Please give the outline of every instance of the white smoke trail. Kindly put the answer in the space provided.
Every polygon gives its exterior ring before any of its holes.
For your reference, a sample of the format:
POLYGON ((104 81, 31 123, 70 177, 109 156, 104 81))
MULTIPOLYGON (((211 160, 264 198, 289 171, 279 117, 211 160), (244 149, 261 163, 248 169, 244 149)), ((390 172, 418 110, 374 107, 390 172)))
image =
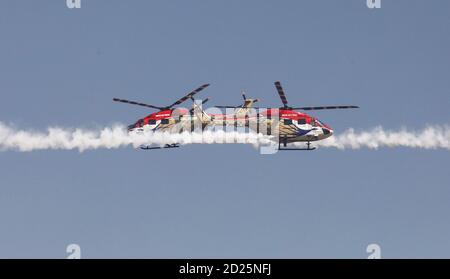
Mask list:
POLYGON ((205 131, 201 133, 192 132, 194 133, 184 132, 180 133, 160 132, 128 133, 127 129, 122 125, 116 125, 97 130, 93 130, 58 128, 48 128, 46 132, 37 132, 33 131, 17 130, 12 127, 0 122, 0 151, 6 151, 10 150, 25 151, 44 150, 48 149, 77 150, 81 152, 86 150, 103 148, 112 149, 129 146, 137 147, 142 146, 164 146, 165 144, 178 143, 182 145, 198 143, 210 144, 217 143, 239 143, 250 144, 257 146, 270 143, 270 139, 261 134, 223 131, 205 131))
POLYGON ((362 148, 377 149, 383 147, 403 147, 429 149, 445 149, 450 150, 450 127, 446 125, 443 126, 436 125, 432 126, 428 126, 424 129, 420 131, 409 131, 405 128, 403 128, 398 131, 385 131, 381 126, 368 131, 356 132, 351 128, 339 135, 334 136, 317 143, 318 146, 323 147, 332 147, 340 149, 358 149, 362 148))
MULTIPOLYGON (((138 147, 142 145, 162 146, 169 143, 178 143, 182 145, 197 143, 211 144, 216 143, 240 143, 251 144, 256 147, 269 144, 272 139, 261 134, 225 131, 206 131, 202 133, 192 133, 146 132, 141 134, 133 133, 129 134, 123 124, 96 130, 57 128, 50 128, 45 132, 18 130, 0 122, 0 151, 16 150, 21 151, 28 151, 52 149, 75 150, 81 151, 100 148, 113 149, 129 146, 138 147)), ((356 132, 352 129, 345 131, 340 134, 313 144, 320 147, 331 147, 341 149, 355 149, 366 148, 375 149, 383 147, 402 147, 432 149, 440 148, 450 150, 450 126, 429 126, 421 131, 410 131, 403 129, 396 131, 386 131, 379 127, 368 131, 356 132)))

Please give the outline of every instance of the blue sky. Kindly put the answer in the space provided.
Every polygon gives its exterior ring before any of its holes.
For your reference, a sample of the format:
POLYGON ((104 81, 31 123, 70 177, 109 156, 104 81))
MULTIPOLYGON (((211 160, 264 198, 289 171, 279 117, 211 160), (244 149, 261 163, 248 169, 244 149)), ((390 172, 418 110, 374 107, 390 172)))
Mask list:
MULTIPOLYGON (((27 129, 42 130, 49 126, 96 128, 117 123, 129 124, 150 112, 146 109, 114 103, 112 97, 134 99, 157 105, 169 104, 203 83, 212 83, 200 96, 213 98, 208 104, 235 104, 241 101, 241 89, 268 106, 281 105, 272 82, 281 79, 290 103, 296 106, 354 104, 361 106, 359 110, 317 112, 313 114, 339 132, 348 128, 369 129, 378 125, 392 129, 404 127, 420 129, 429 124, 448 124, 450 56, 450 2, 442 0, 382 0, 382 9, 368 10, 364 0, 336 1, 154 1, 82 0, 82 9, 68 9, 63 1, 46 0, 42 1, 21 0, 0 2, 0 121, 27 129)), ((74 151, 0 152, 0 257, 66 257, 65 247, 72 242, 81 245, 82 257, 171 258, 254 258, 365 258, 367 244, 380 244, 383 258, 450 257, 450 244, 448 151, 399 148, 394 149, 342 151, 323 148, 314 152, 287 152, 265 157, 249 145, 191 145, 174 150, 145 152, 131 148, 80 152, 74 151)))

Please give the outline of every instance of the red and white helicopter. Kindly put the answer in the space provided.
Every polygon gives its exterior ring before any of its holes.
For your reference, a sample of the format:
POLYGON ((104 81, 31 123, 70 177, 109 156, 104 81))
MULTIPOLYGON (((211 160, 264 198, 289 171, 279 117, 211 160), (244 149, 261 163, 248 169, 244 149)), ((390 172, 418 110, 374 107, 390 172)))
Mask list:
MULTIPOLYGON (((114 98, 113 100, 119 102, 142 106, 159 110, 142 118, 133 124, 128 126, 129 132, 149 130, 154 131, 169 131, 173 132, 192 131, 199 127, 202 130, 209 126, 216 127, 227 127, 225 126, 244 127, 250 129, 257 133, 261 133, 265 135, 274 136, 278 139, 278 150, 313 150, 316 148, 310 146, 311 142, 321 140, 330 137, 333 133, 333 129, 317 119, 303 112, 295 111, 299 110, 305 111, 316 110, 341 109, 358 108, 358 106, 349 105, 331 106, 301 107, 290 107, 283 89, 280 82, 276 81, 275 86, 282 102, 283 106, 278 108, 258 108, 253 106, 259 99, 248 99, 243 93, 244 103, 239 106, 213 106, 219 109, 225 108, 232 109, 231 113, 209 113, 202 109, 202 105, 210 99, 208 97, 199 104, 194 101, 194 95, 206 88, 210 84, 205 84, 192 91, 172 104, 168 106, 161 107, 138 102, 114 98), (190 109, 176 107, 189 99, 193 100, 193 107, 190 109), (306 142, 306 148, 288 148, 287 145, 296 142, 306 142)), ((149 149, 172 148, 179 147, 179 144, 167 144, 163 147, 157 147, 143 146, 142 149, 149 149)))

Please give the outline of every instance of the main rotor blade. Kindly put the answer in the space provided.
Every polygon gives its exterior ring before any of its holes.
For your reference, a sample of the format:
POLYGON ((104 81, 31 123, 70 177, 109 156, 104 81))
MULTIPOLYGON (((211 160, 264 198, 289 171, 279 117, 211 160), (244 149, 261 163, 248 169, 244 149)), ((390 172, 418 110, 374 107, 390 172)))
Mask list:
MULTIPOLYGON (((203 100, 202 99, 201 105, 202 105, 209 101, 211 99, 209 97, 207 98, 203 100)), ((191 114, 193 111, 194 111, 194 107, 190 109, 191 114)))
POLYGON ((204 104, 210 100, 209 96, 208 98, 204 99, 202 102, 202 104, 204 104))
POLYGON ((175 102, 171 105, 166 108, 172 108, 174 106, 178 105, 182 103, 188 99, 193 97, 196 94, 204 89, 210 85, 211 84, 205 84, 203 85, 187 94, 187 95, 181 98, 175 102))
MULTIPOLYGON (((242 105, 238 106, 222 106, 218 105, 220 106, 215 106, 213 107, 220 108, 236 108, 234 109, 244 108, 242 105)), ((251 109, 260 109, 260 107, 250 107, 252 108, 248 108, 251 109)))
POLYGON ((229 106, 225 105, 225 106, 218 105, 213 107, 222 108, 242 108, 242 105, 238 106, 229 106))
POLYGON ((142 106, 150 108, 158 109, 162 109, 163 108, 159 107, 143 103, 141 103, 133 101, 123 99, 113 98, 113 101, 125 103, 129 104, 142 106))
POLYGON ((278 81, 277 81, 274 83, 284 107, 288 107, 288 102, 286 98, 285 94, 280 82, 278 81))
POLYGON ((294 110, 320 110, 337 109, 346 109, 355 108, 359 108, 358 106, 354 106, 350 105, 351 106, 326 106, 308 107, 301 107, 291 108, 294 110))

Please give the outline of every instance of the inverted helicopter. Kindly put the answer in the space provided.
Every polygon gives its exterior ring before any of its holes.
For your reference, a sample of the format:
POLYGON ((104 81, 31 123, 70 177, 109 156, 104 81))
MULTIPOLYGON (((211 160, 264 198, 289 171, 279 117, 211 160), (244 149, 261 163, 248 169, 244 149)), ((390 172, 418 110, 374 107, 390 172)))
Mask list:
MULTIPOLYGON (((274 137, 278 140, 278 150, 312 150, 316 148, 311 146, 311 142, 322 140, 332 136, 334 132, 332 128, 314 117, 302 111, 358 108, 358 106, 350 105, 304 107, 290 107, 280 81, 275 81, 275 86, 283 106, 276 108, 259 108, 252 105, 260 100, 247 98, 243 93, 244 103, 238 106, 214 106, 215 109, 227 109, 227 113, 213 113, 203 110, 202 105, 207 102, 209 98, 204 99, 200 104, 193 99, 195 95, 206 88, 209 84, 202 85, 168 106, 158 106, 122 99, 114 98, 115 101, 159 110, 140 119, 128 127, 128 132, 157 131, 168 131, 172 132, 193 131, 199 128, 203 131, 206 127, 243 127, 262 134, 274 137), (194 102, 191 110, 177 106, 190 99, 194 102), (306 142, 306 148, 291 147, 287 145, 296 142, 306 142)), ((140 147, 147 150, 154 149, 180 147, 179 143, 171 143, 160 147, 144 146, 140 147)))

